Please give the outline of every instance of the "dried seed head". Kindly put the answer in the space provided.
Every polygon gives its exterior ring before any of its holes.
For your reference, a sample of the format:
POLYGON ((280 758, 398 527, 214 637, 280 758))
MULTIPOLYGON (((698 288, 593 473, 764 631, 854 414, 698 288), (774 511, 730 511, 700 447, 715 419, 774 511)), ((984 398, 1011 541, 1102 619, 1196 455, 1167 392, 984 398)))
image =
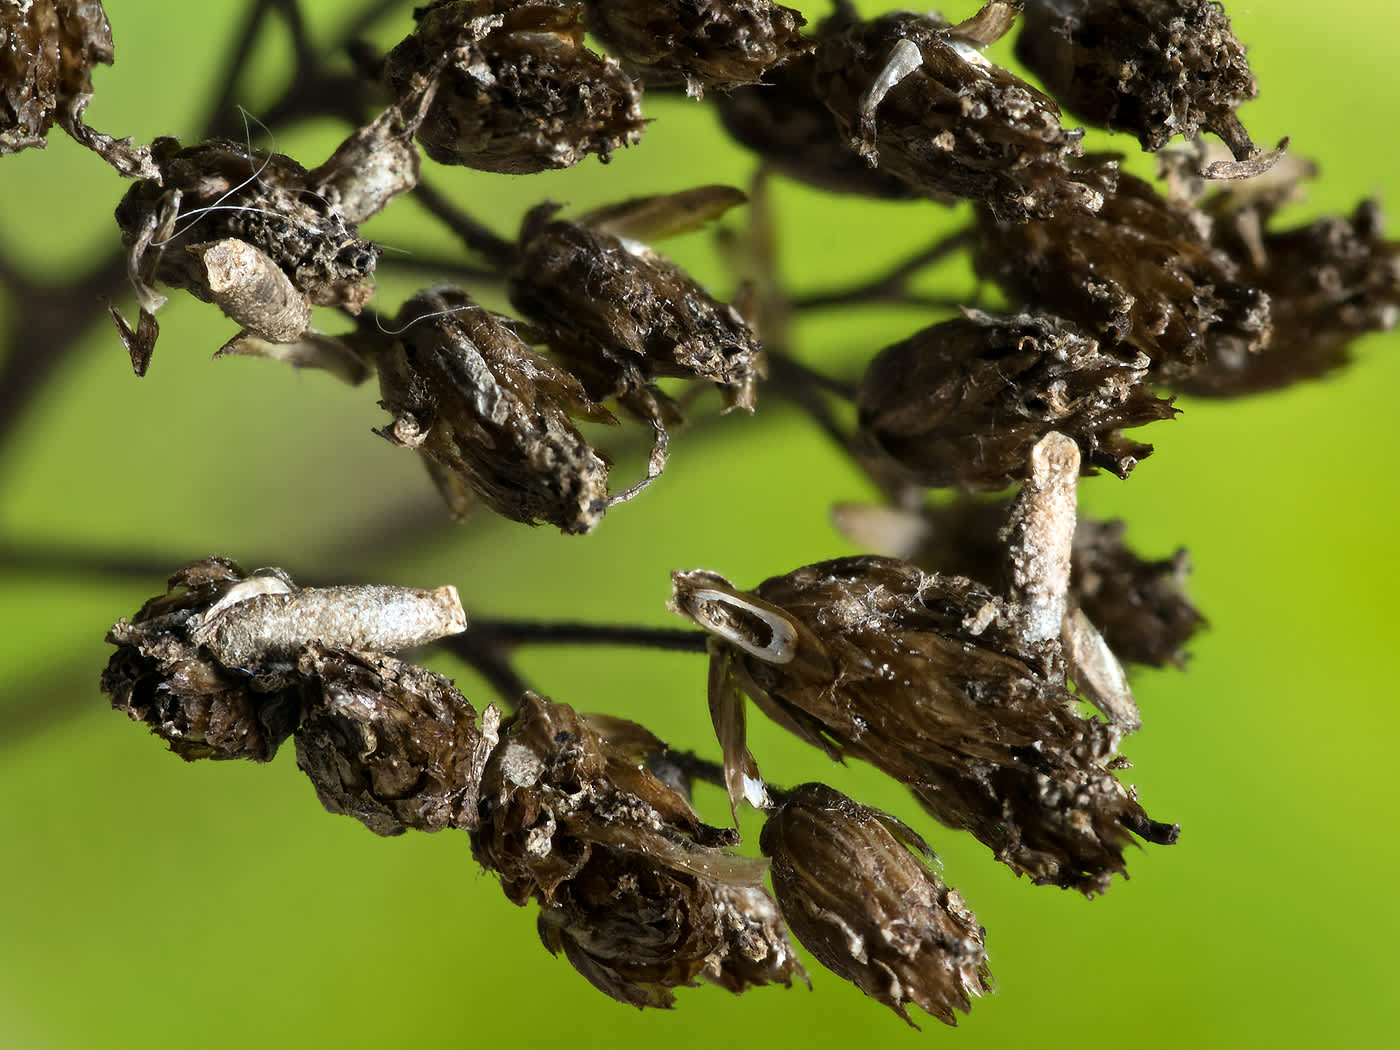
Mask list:
POLYGON ((522 905, 532 897, 540 902, 539 934, 550 952, 564 952, 571 964, 602 992, 630 1005, 666 1007, 673 1003, 673 989, 707 979, 739 992, 754 984, 787 983, 803 973, 776 915, 776 905, 761 889, 764 864, 716 848, 734 841, 733 835, 700 823, 683 794, 654 776, 635 752, 636 741, 651 735, 612 718, 594 725, 567 706, 527 694, 486 766, 480 806, 481 823, 472 834, 473 853, 484 866, 498 872, 508 898, 522 905))
POLYGON ((11 1, 0 7, 0 156, 33 147, 42 148, 55 119, 65 126, 77 115, 92 93, 91 73, 95 64, 113 65, 114 53, 111 27, 98 0, 30 0, 24 3, 11 1))
POLYGON ((1107 188, 1100 212, 1068 211, 1047 220, 1020 223, 1000 222, 989 212, 982 212, 974 264, 982 275, 996 282, 1017 307, 1050 313, 1068 319, 1093 336, 1111 353, 1145 353, 1150 360, 1149 380, 1175 382, 1219 356, 1250 352, 1265 343, 1270 329, 1270 296, 1245 281, 1238 264, 1209 242, 1201 215, 1158 194, 1148 182, 1120 173, 1115 191, 1107 188))
POLYGON ((830 192, 899 200, 916 198, 926 195, 910 183, 866 162, 838 128, 834 116, 817 95, 813 83, 815 58, 803 54, 766 75, 762 84, 717 94, 715 101, 718 114, 729 135, 782 174, 830 192))
POLYGON ((1176 135, 1193 137, 1201 127, 1224 139, 1238 161, 1247 159, 1257 151, 1235 114, 1239 105, 1258 96, 1256 82, 1222 5, 1204 0, 1028 0, 1015 54, 1068 110, 1093 125, 1136 134, 1145 150, 1157 151, 1176 135))
POLYGON ((298 766, 309 776, 323 805, 331 812, 353 816, 379 835, 395 835, 409 829, 437 831, 447 827, 475 827, 481 777, 488 754, 496 742, 497 713, 491 708, 478 731, 475 711, 448 678, 380 653, 331 649, 314 642, 303 649, 297 670, 307 683, 307 713, 295 739, 298 766))
POLYGON ((552 220, 558 206, 545 204, 529 212, 522 227, 520 260, 509 281, 508 292, 515 307, 545 330, 550 347, 571 360, 596 400, 615 397, 642 416, 655 419, 657 393, 646 390, 656 378, 667 377, 710 380, 719 386, 730 406, 752 410, 763 366, 759 342, 735 309, 714 299, 681 269, 645 245, 575 222, 552 220))
MULTIPOLYGON (((1121 729, 1076 715, 1058 640, 1026 641, 1015 605, 966 578, 925 574, 910 564, 882 558, 858 557, 820 563, 766 581, 752 592, 738 591, 714 573, 676 573, 674 607, 712 633, 711 712, 733 711, 745 693, 769 717, 834 757, 861 757, 907 785, 931 814, 950 827, 968 829, 1014 870, 1039 882, 1101 893, 1114 873, 1124 872, 1122 852, 1134 832, 1154 842, 1174 841, 1175 828, 1152 822, 1112 771, 1121 729)), ((717 726, 737 719, 716 717, 717 726)))
POLYGON ((1170 401, 1157 398, 1146 382, 1148 359, 1140 354, 1126 361, 1102 352, 1097 343, 1058 318, 1025 314, 1003 318, 968 310, 963 316, 928 328, 880 352, 868 366, 858 393, 860 428, 867 440, 897 461, 922 485, 997 490, 1025 477, 1030 448, 1051 431, 1065 432, 1079 445, 1086 468, 1101 466, 1124 478, 1152 447, 1126 439, 1120 431, 1174 415, 1170 401))
POLYGON ((522 174, 572 166, 592 152, 606 162, 613 150, 639 142, 645 122, 641 115, 641 91, 615 62, 585 48, 581 0, 484 0, 474 3, 441 0, 415 12, 418 28, 389 54, 384 72, 401 99, 418 90, 423 78, 438 85, 436 95, 418 132, 418 140, 432 160, 489 171, 522 174))
POLYGON ((993 1, 965 23, 953 26, 936 15, 889 14, 867 22, 848 23, 839 16, 823 26, 816 56, 814 86, 855 148, 873 164, 929 194, 983 201, 999 217, 1010 222, 1099 206, 1100 192, 1080 182, 1074 172, 1082 132, 1063 129, 1056 104, 1028 84, 987 60, 978 50, 1009 28, 1012 5, 993 1))
POLYGON ((916 1028, 905 1007, 911 1003, 946 1024, 956 1025, 956 1011, 969 1012, 972 998, 992 988, 984 947, 984 932, 958 893, 945 885, 928 863, 933 853, 917 834, 887 813, 862 805, 821 783, 807 783, 792 790, 766 823, 761 834, 761 849, 771 859, 773 887, 784 917, 799 940, 828 968, 856 985, 867 995, 883 1003, 916 1028))
MULTIPOLYGON (((1163 560, 1145 560, 1124 542, 1125 523, 1080 517, 1077 522, 1071 553, 1070 608, 1080 610, 1099 631, 1114 654, 1124 662, 1156 667, 1185 665, 1184 646, 1206 621, 1184 592, 1190 561, 1184 549, 1163 560)), ((834 520, 842 533, 873 553, 909 560, 926 571, 983 580, 995 587, 1005 587, 1006 549, 1000 533, 1011 501, 962 498, 941 506, 926 506, 916 513, 875 506, 841 505, 834 509, 834 520)))
POLYGON ((395 444, 419 450, 440 468, 445 497, 453 507, 463 487, 509 519, 533 524, 543 520, 573 534, 587 532, 599 522, 607 506, 608 462, 585 441, 570 416, 612 423, 610 413, 590 400, 577 378, 528 347, 498 316, 478 306, 464 292, 446 286, 421 292, 404 306, 394 327, 401 332, 392 348, 378 357, 382 404, 395 418, 381 433, 395 444))
POLYGON ((629 72, 651 84, 686 83, 688 95, 699 98, 707 88, 725 89, 759 82, 769 70, 812 48, 799 33, 806 20, 795 10, 764 0, 586 0, 588 28, 618 57, 629 72))
POLYGON ((170 577, 166 594, 147 601, 130 622, 119 620, 106 639, 117 647, 100 682, 113 707, 146 724, 186 761, 203 758, 269 761, 300 722, 303 706, 299 684, 289 675, 273 673, 253 676, 227 668, 205 651, 193 636, 202 617, 237 587, 248 587, 249 577, 235 562, 213 556, 185 567, 170 577))

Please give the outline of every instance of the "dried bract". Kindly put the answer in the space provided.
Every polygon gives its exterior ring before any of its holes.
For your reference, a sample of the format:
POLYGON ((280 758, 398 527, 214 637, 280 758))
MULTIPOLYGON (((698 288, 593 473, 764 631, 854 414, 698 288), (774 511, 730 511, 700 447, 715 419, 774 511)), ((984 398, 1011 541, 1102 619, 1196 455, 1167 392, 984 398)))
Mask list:
POLYGON ((1125 439, 1120 430, 1173 416, 1170 401, 1157 398, 1145 381, 1148 359, 1142 354, 1127 362, 1102 352, 1096 342, 1057 318, 1024 314, 1002 318, 967 310, 963 316, 928 328, 880 352, 867 367, 857 397, 861 431, 868 441, 896 460, 921 485, 998 490, 1024 478, 1030 448, 1050 431, 1064 432, 1079 444, 1085 465, 1101 466, 1124 478, 1152 447, 1125 439))
POLYGON ((728 88, 758 83, 768 71, 812 47, 799 33, 806 20, 795 10, 764 0, 586 0, 588 28, 620 59, 627 70, 650 84, 686 83, 688 95, 699 98, 707 88, 728 88))
POLYGON ((268 761, 301 721, 303 706, 299 686, 292 676, 281 674, 254 676, 225 666, 200 646, 195 633, 204 616, 238 587, 256 586, 236 562, 213 556, 185 567, 170 577, 166 594, 147 601, 130 622, 121 619, 108 634, 107 641, 117 647, 100 682, 113 707, 146 724, 186 761, 204 758, 268 761))
POLYGON ((621 744, 610 739, 625 723, 609 718, 596 728, 571 708, 527 693, 487 764, 482 786, 480 826, 471 834, 474 854, 485 867, 499 872, 506 895, 521 906, 532 897, 540 903, 539 932, 550 952, 563 952, 575 968, 606 995, 636 1006, 670 1007, 674 989, 707 979, 737 992, 756 984, 783 983, 803 975, 771 899, 761 887, 764 864, 719 849, 733 837, 699 822, 684 795, 652 775, 630 746, 644 730, 633 726, 621 744))
POLYGON ((714 299, 681 269, 641 242, 613 235, 580 223, 553 219, 557 206, 545 204, 529 212, 522 227, 519 264, 511 275, 508 290, 513 305, 545 330, 550 347, 569 359, 595 399, 617 398, 644 418, 660 419, 659 392, 649 388, 656 378, 667 377, 709 380, 718 385, 729 406, 752 410, 763 367, 760 344, 735 309, 714 299))
POLYGON ((898 200, 918 198, 927 195, 906 181, 878 167, 872 168, 838 128, 834 116, 817 95, 813 83, 815 58, 803 54, 766 75, 761 85, 740 88, 716 95, 716 112, 731 137, 783 174, 829 192, 898 200))
POLYGON ((987 60, 978 50, 1009 28, 1011 4, 992 2, 967 22, 955 26, 935 15, 889 14, 867 22, 847 23, 839 17, 822 26, 813 83, 853 146, 871 163, 927 193, 983 201, 998 217, 1010 222, 1099 206, 1100 190, 1079 182, 1074 170, 1083 132, 1064 130, 1054 102, 1017 77, 987 60))
POLYGON ((713 572, 674 573, 674 608, 712 634, 711 712, 730 710, 747 694, 767 716, 833 757, 861 757, 907 785, 930 813, 948 826, 969 830, 1003 862, 1037 882, 1102 893, 1114 873, 1124 872, 1122 852, 1134 832, 1156 843, 1174 841, 1176 829, 1150 821, 1131 793, 1112 776, 1121 728, 1076 715, 1057 639, 1027 640, 1017 606, 963 577, 927 574, 904 562, 874 556, 821 562, 766 581, 751 592, 741 592, 713 572))
POLYGON ((441 0, 416 12, 417 29, 390 52, 384 69, 392 89, 403 98, 415 92, 424 79, 437 85, 437 94, 418 132, 418 140, 432 160, 489 171, 522 174, 572 166, 591 152, 606 161, 613 150, 639 142, 645 122, 641 115, 641 91, 614 61, 585 48, 581 0, 482 0, 474 3, 441 0))
POLYGON ((1150 360, 1149 380, 1175 383, 1219 356, 1251 352, 1264 344, 1270 333, 1270 297, 1246 281, 1239 265, 1209 241, 1201 216, 1157 193, 1148 182, 1120 173, 1116 190, 1106 189, 1103 207, 1096 215, 1081 211, 1066 212, 1051 219, 1019 223, 1003 222, 987 211, 981 212, 974 263, 980 274, 996 282, 1018 308, 1047 312, 1069 320, 1100 340, 1103 349, 1112 353, 1145 353, 1150 360))
POLYGON ((956 1011, 969 1012, 972 998, 992 988, 984 948, 984 931, 957 892, 947 887, 927 862, 933 855, 921 838, 891 815, 863 805, 820 783, 808 783, 793 789, 763 827, 760 847, 771 859, 774 890, 784 917, 799 940, 827 967, 891 1009, 916 1028, 905 1007, 911 1003, 946 1024, 956 1025, 956 1011))
POLYGON ((478 731, 473 707, 446 677, 380 653, 331 649, 313 642, 303 650, 297 669, 306 684, 307 714, 295 738, 298 765, 313 783, 320 801, 330 812, 353 816, 379 835, 397 835, 409 829, 436 831, 449 827, 473 828, 477 818, 478 790, 487 756, 496 742, 494 727, 498 717, 492 708, 478 731))
POLYGON ((1234 111, 1258 94, 1256 82, 1222 5, 1204 0, 1027 0, 1015 54, 1066 108, 1091 124, 1136 135, 1145 150, 1157 151, 1176 135, 1195 136, 1201 127, 1221 137, 1240 161, 1257 151, 1234 111))
MULTIPOLYGON (((1080 517, 1077 522, 1071 551, 1070 606, 1081 611, 1098 630, 1115 656, 1124 662, 1157 667, 1185 664, 1185 644, 1206 622, 1184 591, 1191 564, 1184 548, 1165 559, 1146 560, 1124 542, 1125 523, 1080 517)), ((965 576, 1004 588, 1007 567, 1002 527, 1008 516, 1010 500, 961 499, 911 512, 886 507, 842 504, 832 514, 839 531, 872 553, 908 560, 928 572, 965 576)))
POLYGON ((394 444, 417 449, 440 468, 439 475, 450 508, 460 506, 464 488, 508 519, 527 523, 548 522, 569 533, 588 532, 599 522, 608 504, 608 462, 586 442, 570 416, 612 423, 608 411, 590 400, 578 379, 526 345, 498 316, 478 306, 464 292, 444 286, 419 293, 404 306, 394 327, 400 332, 392 348, 378 356, 382 404, 395 418, 381 433, 394 444))

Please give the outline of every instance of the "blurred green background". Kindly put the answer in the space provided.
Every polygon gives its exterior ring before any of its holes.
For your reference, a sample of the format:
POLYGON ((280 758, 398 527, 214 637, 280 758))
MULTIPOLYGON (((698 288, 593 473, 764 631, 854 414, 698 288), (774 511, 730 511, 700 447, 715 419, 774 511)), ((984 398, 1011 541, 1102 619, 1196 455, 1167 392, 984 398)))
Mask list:
MULTIPOLYGON (((98 694, 106 627, 163 588, 164 573, 211 550, 336 582, 456 583, 474 613, 668 625, 669 570, 709 567, 743 585, 852 548, 828 526, 830 504, 874 495, 803 417, 771 398, 753 416, 715 419, 716 400, 701 401, 662 481, 581 539, 490 518, 451 527, 416 462, 368 432, 385 421, 374 390, 252 359, 208 359, 234 328, 214 311, 177 292, 160 316, 162 334, 149 375, 138 381, 105 317, 16 419, 0 456, 0 851, 0 1047, 33 1048, 380 1046, 557 1046, 874 1045, 1215 1047, 1383 1046, 1397 1026, 1396 776, 1397 490, 1392 452, 1399 440, 1400 333, 1362 340, 1355 366, 1335 378, 1242 403, 1179 402, 1183 415, 1144 434, 1158 449, 1126 482, 1100 475, 1082 486, 1085 509, 1129 521, 1129 538, 1147 556, 1190 547, 1194 597, 1210 620, 1186 672, 1142 674, 1135 683, 1147 727, 1124 747, 1148 812, 1183 825, 1180 845, 1133 852, 1130 878, 1096 901, 1017 880, 974 841, 931 825, 896 787, 862 766, 839 770, 764 724, 751 741, 766 774, 779 784, 819 778, 902 815, 928 836, 984 925, 997 988, 954 1033, 930 1021, 921 1036, 809 960, 814 990, 681 991, 678 1011, 640 1013, 604 998, 537 944, 533 910, 511 907, 457 834, 382 839, 321 809, 288 748, 272 765, 182 763, 98 694), (147 575, 106 571, 118 557, 163 568, 147 575)), ((1370 0, 1278 1, 1230 8, 1262 88, 1241 116, 1260 144, 1285 136, 1322 168, 1294 219, 1350 208, 1368 193, 1400 203, 1393 109, 1400 97, 1400 17, 1370 0)), ((116 135, 192 134, 245 5, 109 0, 118 64, 98 72, 89 122, 116 135)), ((526 206, 548 197, 580 206, 707 182, 747 183, 753 163, 724 142, 707 107, 662 97, 641 145, 563 173, 519 178, 434 169, 433 180, 506 234, 526 206)), ((48 148, 0 160, 0 245, 11 264, 40 277, 85 271, 117 243, 111 211, 124 187, 102 164, 56 131, 48 148)), ((869 273, 962 222, 964 211, 830 198, 785 182, 775 188, 785 272, 794 289, 819 289, 869 273)), ((674 744, 711 751, 700 656, 573 649, 522 653, 525 674, 561 701, 640 719, 674 744)), ((803 323, 800 348, 811 360, 848 373, 886 343, 938 318, 918 311, 860 309, 803 323)), ((394 249, 454 251, 412 203, 399 202, 365 230, 394 249)), ((243 104, 255 114, 283 89, 288 49, 281 29, 267 33, 243 104)), ((726 296, 733 288, 707 233, 665 247, 726 296)), ((315 165, 344 132, 318 125, 278 131, 275 147, 315 165)), ((956 263, 936 271, 926 286, 966 295, 972 275, 956 263)), ((460 664, 434 659, 482 707, 492 694, 460 664)), ((413 283, 386 278, 381 295, 390 313, 413 283)), ((313 32, 338 24, 337 3, 312 7, 313 32)), ((715 790, 701 789, 699 805, 717 823, 726 809, 715 790)), ((377 33, 383 45, 407 31, 406 9, 377 33)), ((617 477, 641 474, 636 448, 617 477)))

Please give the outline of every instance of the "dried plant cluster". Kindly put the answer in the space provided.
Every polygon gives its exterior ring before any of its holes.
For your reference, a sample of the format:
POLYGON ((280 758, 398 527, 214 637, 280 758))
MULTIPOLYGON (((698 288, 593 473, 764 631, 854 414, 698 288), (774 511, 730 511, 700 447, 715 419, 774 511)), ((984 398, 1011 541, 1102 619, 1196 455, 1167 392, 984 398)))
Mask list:
MULTIPOLYGON (((1313 169, 1282 150, 1259 151, 1235 113, 1258 89, 1225 12, 1204 0, 994 0, 956 20, 904 12, 865 19, 843 2, 816 24, 770 0, 441 0, 416 10, 386 54, 355 53, 368 98, 379 97, 330 157, 313 165, 226 138, 133 145, 84 126, 92 63, 113 61, 112 33, 96 0, 29 0, 0 6, 0 154, 40 145, 55 122, 131 181, 115 212, 139 320, 111 312, 138 375, 150 366, 166 287, 216 305, 239 329, 220 350, 325 369, 353 384, 377 375, 385 439, 417 454, 457 518, 479 503, 511 520, 583 535, 663 475, 674 431, 700 405, 686 387, 717 388, 721 410, 755 411, 761 395, 792 399, 834 432, 886 502, 835 507, 836 526, 867 554, 793 568, 746 587, 707 569, 674 573, 672 610, 701 630, 669 633, 664 643, 708 653, 707 695, 719 756, 671 748, 642 726, 531 692, 510 663, 512 647, 544 626, 468 621, 453 587, 297 586, 288 574, 212 556, 175 572, 165 592, 113 627, 103 692, 185 758, 270 760, 288 738, 323 804, 382 835, 459 829, 514 903, 536 902, 541 940, 608 996, 639 1007, 672 1005, 675 989, 708 980, 734 992, 807 978, 792 942, 911 1023, 909 1005, 951 1025, 991 983, 982 926, 934 868, 926 841, 900 820, 816 782, 788 788, 766 779, 745 733, 750 707, 836 760, 860 758, 894 779, 942 826, 970 831, 999 861, 1035 883, 1100 894, 1125 870, 1127 846, 1177 841, 1123 779, 1122 741, 1143 724, 1124 666, 1179 666, 1202 618, 1185 594, 1186 554, 1146 560, 1124 543, 1124 525, 1077 515, 1079 478, 1103 468, 1125 479, 1153 447, 1124 432, 1177 415, 1175 393, 1235 397, 1318 376, 1345 363, 1356 336, 1393 326, 1400 301, 1400 248, 1385 238, 1377 204, 1291 228, 1279 217, 1313 169), (710 222, 746 201, 742 191, 710 185, 570 215, 543 200, 512 233, 498 233, 420 182, 421 161, 523 175, 645 146, 644 92, 659 88, 715 106, 727 132, 774 176, 923 209, 970 201, 968 227, 924 261, 961 249, 1008 306, 973 303, 890 346, 855 348, 851 375, 822 376, 800 361, 787 324, 802 308, 752 251, 760 277, 726 300, 648 243, 710 222), (515 317, 483 307, 465 284, 422 287, 386 319, 365 309, 383 256, 358 226, 398 197, 413 194, 460 237, 480 294, 504 291, 515 317), (1119 157, 1088 154, 1060 107, 1089 124, 1127 133, 1163 156, 1158 184, 1119 171, 1119 157), (393 654, 432 643, 465 657, 500 693, 479 712, 447 678, 393 654), (619 484, 599 437, 610 432, 651 445, 644 477, 619 484), (735 828, 705 824, 691 802, 697 780, 725 788, 735 828), (1040 86, 987 59, 984 48, 1016 29, 1016 52, 1040 86), (740 853, 737 814, 746 805, 765 813, 757 857, 740 853), (1215 156, 1200 133, 1217 135, 1231 155, 1215 156)), ((753 207, 747 246, 774 243, 770 212, 753 207)), ((617 626, 595 637, 649 645, 657 632, 617 626)), ((845 301, 888 297, 884 287, 851 290, 845 301)))

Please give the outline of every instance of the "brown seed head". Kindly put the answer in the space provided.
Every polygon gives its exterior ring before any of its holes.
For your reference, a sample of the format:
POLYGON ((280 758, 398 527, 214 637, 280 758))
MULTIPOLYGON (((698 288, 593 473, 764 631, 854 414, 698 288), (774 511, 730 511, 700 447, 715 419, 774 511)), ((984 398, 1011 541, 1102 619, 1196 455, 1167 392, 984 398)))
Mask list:
POLYGON ((641 115, 641 91, 614 61, 585 48, 581 0, 482 0, 474 3, 442 0, 416 11, 417 29, 390 52, 384 69, 392 89, 403 99, 416 91, 423 78, 437 82, 437 95, 416 135, 432 160, 495 172, 522 174, 572 166, 591 152, 606 161, 613 150, 639 142, 645 122, 641 115))
POLYGON ((761 849, 772 861, 773 887, 784 917, 798 939, 827 967, 891 1009, 916 1028, 906 1008, 911 1003, 948 1025, 956 1025, 956 1011, 969 1012, 972 998, 992 988, 984 947, 984 932, 958 893, 945 885, 927 862, 933 855, 921 838, 891 815, 860 804, 825 785, 810 782, 792 790, 762 828, 761 849))
POLYGON ((0 7, 0 155, 45 145, 45 138, 56 119, 70 127, 92 92, 91 73, 95 64, 113 65, 114 51, 110 25, 98 0, 32 0, 26 3, 9 2, 0 7))
POLYGON ((444 493, 450 507, 459 508, 463 488, 509 519, 528 523, 547 522, 569 533, 588 532, 599 522, 607 506, 608 462, 587 443, 570 417, 612 423, 612 416, 589 398, 577 378, 530 348, 497 316, 475 304, 466 293, 447 286, 421 292, 402 308, 394 328, 400 332, 392 348, 378 357, 382 404, 395 419, 381 433, 394 444, 417 449, 440 468, 444 493))

